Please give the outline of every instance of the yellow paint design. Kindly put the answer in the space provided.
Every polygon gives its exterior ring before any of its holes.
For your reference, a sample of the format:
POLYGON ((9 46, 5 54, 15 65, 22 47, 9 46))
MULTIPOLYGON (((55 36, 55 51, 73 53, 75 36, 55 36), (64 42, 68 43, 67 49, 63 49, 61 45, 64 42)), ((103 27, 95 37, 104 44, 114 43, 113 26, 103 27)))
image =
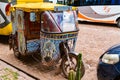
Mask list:
POLYGON ((78 18, 85 19, 83 20, 93 22, 97 22, 110 23, 115 23, 115 21, 113 20, 97 20, 93 18, 88 17, 79 12, 78 14, 78 18))

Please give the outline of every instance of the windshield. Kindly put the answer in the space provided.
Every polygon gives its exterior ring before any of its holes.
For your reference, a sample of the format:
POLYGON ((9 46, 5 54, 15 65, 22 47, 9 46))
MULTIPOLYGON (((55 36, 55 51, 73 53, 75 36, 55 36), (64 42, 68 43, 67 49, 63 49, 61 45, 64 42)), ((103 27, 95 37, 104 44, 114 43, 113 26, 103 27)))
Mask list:
POLYGON ((47 32, 49 32, 53 33, 51 32, 55 33, 66 32, 75 31, 79 29, 76 27, 77 25, 76 26, 77 18, 75 11, 56 11, 58 12, 54 11, 56 12, 52 11, 45 11, 41 16, 41 30, 47 32))
POLYGON ((76 22, 75 18, 74 13, 73 11, 63 11, 65 12, 53 13, 52 14, 58 26, 61 30, 62 32, 75 31, 77 29, 75 24, 76 22))

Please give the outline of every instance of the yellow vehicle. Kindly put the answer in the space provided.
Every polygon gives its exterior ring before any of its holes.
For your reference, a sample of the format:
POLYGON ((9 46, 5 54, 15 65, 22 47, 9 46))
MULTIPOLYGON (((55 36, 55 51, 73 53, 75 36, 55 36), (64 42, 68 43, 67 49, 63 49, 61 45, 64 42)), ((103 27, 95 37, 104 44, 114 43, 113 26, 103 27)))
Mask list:
POLYGON ((0 35, 10 35, 12 31, 12 29, 10 17, 10 7, 14 5, 15 4, 29 3, 32 2, 33 3, 38 2, 42 2, 45 0, 0 0, 0 35))
POLYGON ((1 0, 0 3, 0 35, 7 35, 11 34, 12 30, 10 18, 10 7, 11 5, 8 0, 1 0))
POLYGON ((27 3, 31 3, 42 2, 46 0, 15 0, 13 1, 17 3, 15 4, 20 4, 27 3))
MULTIPOLYGON (((62 71, 66 78, 67 77, 70 70, 72 69, 75 71, 76 71, 77 65, 77 55, 75 51, 74 53, 75 46, 77 39, 79 28, 78 29, 77 17, 75 9, 70 6, 68 6, 57 4, 41 2, 42 3, 32 3, 18 4, 13 6, 12 9, 11 13, 12 17, 12 30, 13 28, 12 34, 10 40, 10 45, 13 50, 15 57, 20 58, 24 56, 31 55, 35 54, 36 53, 40 55, 39 57, 41 58, 41 64, 48 67, 55 66, 61 59, 61 63, 60 67, 62 70, 62 71)), ((83 76, 84 72, 84 65, 82 65, 81 67, 82 73, 81 73, 83 76)))

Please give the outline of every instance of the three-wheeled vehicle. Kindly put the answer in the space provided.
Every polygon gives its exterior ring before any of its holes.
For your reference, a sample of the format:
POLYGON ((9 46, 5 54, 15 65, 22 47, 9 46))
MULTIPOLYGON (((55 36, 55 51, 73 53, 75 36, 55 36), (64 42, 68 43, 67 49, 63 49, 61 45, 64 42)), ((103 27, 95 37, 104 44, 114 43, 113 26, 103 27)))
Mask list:
MULTIPOLYGON (((69 6, 62 5, 50 3, 25 3, 27 4, 22 4, 14 5, 12 8, 11 15, 13 32, 10 38, 10 45, 12 49, 13 47, 14 55, 18 58, 19 58, 23 56, 30 55, 36 53, 40 54, 41 56, 41 63, 49 67, 49 66, 53 66, 56 65, 61 59, 61 64, 60 66, 65 77, 67 77, 70 69, 72 68, 73 69, 76 71, 77 65, 77 55, 74 51, 75 46, 77 39, 79 28, 78 30, 77 19, 75 8, 73 8, 69 6)), ((84 66, 82 63, 82 67, 81 69, 83 75, 84 73, 84 66)))

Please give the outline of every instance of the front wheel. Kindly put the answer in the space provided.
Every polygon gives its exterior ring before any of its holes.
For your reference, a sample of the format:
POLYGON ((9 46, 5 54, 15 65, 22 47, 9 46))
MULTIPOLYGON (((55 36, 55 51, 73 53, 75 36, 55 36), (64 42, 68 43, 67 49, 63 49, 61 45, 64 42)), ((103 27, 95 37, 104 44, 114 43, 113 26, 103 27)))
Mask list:
MULTIPOLYGON (((63 73, 66 78, 68 78, 69 71, 71 70, 69 63, 66 56, 65 55, 62 59, 61 64, 61 68, 63 73)), ((78 57, 74 54, 73 53, 69 53, 70 60, 72 69, 76 72, 77 70, 77 61, 78 57)), ((81 74, 82 74, 81 76, 82 78, 85 72, 85 68, 83 63, 82 61, 81 68, 81 74)))

